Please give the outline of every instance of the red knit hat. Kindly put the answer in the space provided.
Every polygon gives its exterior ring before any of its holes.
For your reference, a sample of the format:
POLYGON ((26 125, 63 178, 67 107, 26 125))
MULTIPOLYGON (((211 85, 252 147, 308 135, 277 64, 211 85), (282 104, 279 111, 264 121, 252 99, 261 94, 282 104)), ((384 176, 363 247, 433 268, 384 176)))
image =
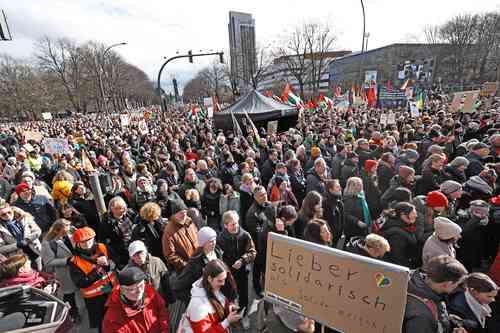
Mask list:
POLYGON ((74 232, 72 237, 74 242, 78 243, 79 242, 83 242, 93 238, 95 238, 96 235, 93 229, 89 227, 83 227, 78 229, 74 232))
POLYGON ((446 196, 442 193, 438 191, 432 191, 427 194, 426 201, 426 205, 433 208, 436 207, 448 207, 448 200, 446 196))
POLYGON ((366 172, 370 171, 372 168, 378 164, 378 162, 374 160, 366 160, 364 164, 364 168, 366 172))
POLYGON ((15 187, 15 191, 18 196, 21 192, 27 191, 25 190, 30 190, 30 186, 26 183, 24 182, 19 184, 15 187))

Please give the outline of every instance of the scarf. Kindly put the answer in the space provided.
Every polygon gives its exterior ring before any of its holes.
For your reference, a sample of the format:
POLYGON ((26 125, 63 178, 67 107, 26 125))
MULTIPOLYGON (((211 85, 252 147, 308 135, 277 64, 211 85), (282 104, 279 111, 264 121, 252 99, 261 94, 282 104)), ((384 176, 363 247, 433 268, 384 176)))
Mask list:
POLYGON ((10 220, 12 221, 5 222, 5 224, 10 233, 15 237, 18 244, 22 242, 24 238, 24 226, 21 224, 16 220, 10 220))
POLYGON ((361 201, 363 213, 363 218, 364 222, 367 226, 368 233, 372 232, 371 231, 372 225, 372 221, 369 209, 365 196, 363 192, 361 192, 359 193, 355 196, 361 200, 361 201))
POLYGON ((486 317, 490 317, 492 311, 489 305, 483 305, 478 302, 470 293, 469 290, 465 291, 465 299, 472 312, 473 312, 480 324, 482 328, 485 328, 486 321, 486 317))
POLYGON ((143 295, 144 296, 140 299, 136 301, 132 301, 128 299, 121 293, 120 294, 120 299, 122 303, 134 310, 140 310, 143 308, 144 304, 144 300, 145 296, 143 295))

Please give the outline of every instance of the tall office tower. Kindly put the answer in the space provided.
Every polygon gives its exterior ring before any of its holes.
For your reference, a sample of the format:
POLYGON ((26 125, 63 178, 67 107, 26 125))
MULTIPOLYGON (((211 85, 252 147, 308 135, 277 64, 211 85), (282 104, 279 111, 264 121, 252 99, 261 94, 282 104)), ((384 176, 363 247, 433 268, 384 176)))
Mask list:
POLYGON ((230 48, 230 57, 231 73, 238 89, 246 90, 252 83, 252 77, 256 70, 255 28, 255 21, 250 14, 231 11, 229 13, 229 24, 228 24, 230 48))

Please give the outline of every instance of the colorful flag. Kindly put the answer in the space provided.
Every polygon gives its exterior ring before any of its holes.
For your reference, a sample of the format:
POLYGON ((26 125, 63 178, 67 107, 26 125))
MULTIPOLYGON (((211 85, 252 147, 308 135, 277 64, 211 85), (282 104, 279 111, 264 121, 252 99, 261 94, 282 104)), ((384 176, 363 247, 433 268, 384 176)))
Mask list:
POLYGON ((220 107, 218 99, 216 95, 214 95, 213 97, 212 95, 212 99, 213 111, 216 112, 217 112, 221 110, 221 107, 220 107))
POLYGON ((417 98, 416 103, 417 107, 419 110, 423 110, 424 108, 424 95, 423 90, 421 90, 417 92, 417 98))
POLYGON ((285 87, 283 92, 281 98, 284 103, 288 103, 299 107, 302 102, 300 98, 294 94, 293 93, 290 84, 287 84, 285 87))
POLYGON ((245 115, 250 125, 252 130, 257 144, 260 144, 260 137, 257 129, 247 112, 245 110, 245 115))

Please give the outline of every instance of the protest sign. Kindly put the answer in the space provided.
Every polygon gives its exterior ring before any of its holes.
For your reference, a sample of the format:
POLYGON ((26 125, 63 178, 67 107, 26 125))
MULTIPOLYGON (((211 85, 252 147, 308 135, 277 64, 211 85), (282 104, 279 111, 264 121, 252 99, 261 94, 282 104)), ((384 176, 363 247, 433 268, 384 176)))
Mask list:
POLYGON ((463 111, 469 113, 474 111, 475 109, 475 103, 479 96, 479 91, 475 91, 471 92, 467 92, 463 103, 463 111))
POLYGON ((389 112, 387 118, 387 124, 389 125, 396 124, 396 120, 395 115, 393 112, 389 112))
POLYGON ((382 126, 386 126, 387 124, 387 114, 383 113, 382 115, 381 113, 380 119, 380 123, 382 126))
POLYGON ((452 112, 457 112, 460 108, 462 100, 463 94, 464 93, 455 93, 450 107, 452 112))
POLYGON ((145 120, 140 120, 138 124, 139 132, 143 135, 147 134, 149 133, 149 129, 145 120))
POLYGON ((265 296, 268 301, 285 306, 289 309, 337 330, 347 333, 361 332, 382 333, 401 333, 409 274, 408 268, 352 254, 324 246, 269 232, 268 238, 265 283, 265 296))
POLYGON ((129 125, 130 123, 130 119, 128 114, 120 114, 120 123, 122 127, 125 127, 129 125))
POLYGON ((209 118, 213 118, 213 116, 214 110, 212 106, 208 106, 210 107, 207 107, 207 117, 209 118))
POLYGON ((32 131, 24 131, 24 136, 27 141, 32 140, 37 142, 41 142, 43 138, 43 136, 40 132, 32 131))
POLYGON ((71 152, 69 144, 67 139, 55 138, 47 138, 43 140, 43 144, 45 147, 45 152, 51 154, 66 154, 71 152))
POLYGON ((210 97, 205 97, 204 96, 203 101, 204 106, 212 106, 213 108, 213 99, 210 97))
POLYGON ((417 106, 417 103, 415 102, 410 102, 409 105, 410 105, 410 109, 411 117, 414 118, 418 118, 420 116, 420 112, 417 106))
POLYGON ((498 84, 495 82, 485 82, 482 87, 481 92, 480 91, 481 96, 494 96, 496 93, 498 88, 498 84))
POLYGON ((51 120, 52 118, 52 114, 49 112, 46 112, 42 113, 42 118, 45 120, 51 120))
POLYGON ((276 134, 277 132, 278 125, 278 121, 276 120, 277 121, 272 121, 268 122, 267 127, 267 133, 270 134, 276 134))

